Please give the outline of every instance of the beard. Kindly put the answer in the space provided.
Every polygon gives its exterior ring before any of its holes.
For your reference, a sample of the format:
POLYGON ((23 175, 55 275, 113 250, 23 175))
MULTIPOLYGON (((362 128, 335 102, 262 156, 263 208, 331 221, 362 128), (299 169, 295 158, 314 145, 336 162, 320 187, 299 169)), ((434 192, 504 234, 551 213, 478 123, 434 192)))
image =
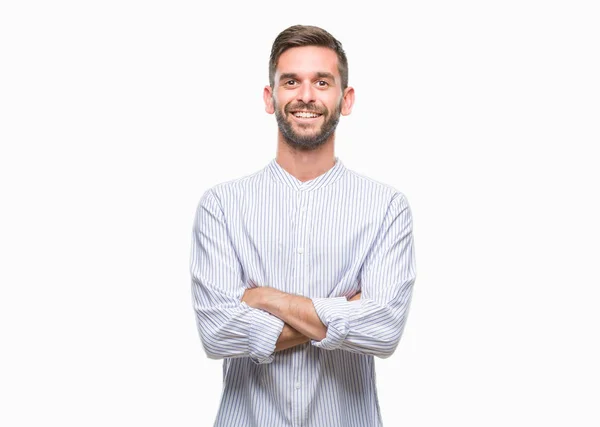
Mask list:
POLYGON ((318 108, 315 104, 311 103, 308 104, 301 102, 286 105, 283 112, 279 109, 275 102, 275 113, 277 124, 285 142, 293 148, 303 151, 310 151, 316 149, 324 144, 334 132, 338 124, 341 110, 342 100, 340 102, 336 108, 332 113, 325 107, 318 108), (308 111, 320 114, 324 117, 324 121, 320 128, 315 132, 299 133, 294 130, 292 122, 286 118, 295 110, 299 110, 308 111))

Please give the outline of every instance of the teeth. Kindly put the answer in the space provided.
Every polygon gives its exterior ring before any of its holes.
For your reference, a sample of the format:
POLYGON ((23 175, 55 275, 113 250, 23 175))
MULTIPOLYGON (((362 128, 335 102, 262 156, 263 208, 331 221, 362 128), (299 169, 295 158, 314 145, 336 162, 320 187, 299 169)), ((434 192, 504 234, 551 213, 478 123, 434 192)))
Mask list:
POLYGON ((294 116, 301 118, 314 118, 319 117, 319 114, 308 112, 297 112, 292 114, 294 114, 294 116))

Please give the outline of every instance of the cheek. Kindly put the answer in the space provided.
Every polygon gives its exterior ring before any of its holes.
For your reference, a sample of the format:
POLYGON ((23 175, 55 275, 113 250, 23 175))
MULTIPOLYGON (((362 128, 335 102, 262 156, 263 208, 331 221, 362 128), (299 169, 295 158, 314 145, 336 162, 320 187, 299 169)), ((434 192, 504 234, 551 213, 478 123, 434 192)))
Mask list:
POLYGON ((284 90, 280 90, 282 89, 275 91, 275 96, 276 100, 278 100, 279 104, 284 104, 288 102, 294 97, 293 93, 292 92, 294 91, 284 90))
POLYGON ((324 103, 328 111, 329 115, 333 114, 338 108, 340 104, 337 98, 338 97, 330 97, 332 98, 326 100, 324 103))

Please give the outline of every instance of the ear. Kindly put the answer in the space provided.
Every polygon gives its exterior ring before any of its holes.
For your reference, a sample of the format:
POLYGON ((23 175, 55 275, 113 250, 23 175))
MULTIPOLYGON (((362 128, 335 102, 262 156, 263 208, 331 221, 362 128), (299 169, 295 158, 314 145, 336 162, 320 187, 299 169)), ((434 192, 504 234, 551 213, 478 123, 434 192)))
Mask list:
POLYGON ((351 113, 354 102, 355 96, 354 89, 351 87, 347 87, 344 91, 342 102, 341 114, 345 116, 350 114, 351 113))
POLYGON ((275 111, 273 99, 273 95, 272 88, 269 86, 265 86, 264 90, 263 91, 263 97, 265 105, 265 111, 269 114, 273 114, 275 111))

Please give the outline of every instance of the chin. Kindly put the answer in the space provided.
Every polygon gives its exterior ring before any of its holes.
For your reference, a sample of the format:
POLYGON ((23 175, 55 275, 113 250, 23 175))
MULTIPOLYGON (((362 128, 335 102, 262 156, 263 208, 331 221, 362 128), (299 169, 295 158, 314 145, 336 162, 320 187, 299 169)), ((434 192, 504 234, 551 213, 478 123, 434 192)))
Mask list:
POLYGON ((303 151, 311 151, 316 149, 324 145, 327 141, 327 139, 324 140, 315 138, 316 139, 308 139, 297 138, 291 139, 284 136, 285 142, 290 146, 296 149, 303 151))

